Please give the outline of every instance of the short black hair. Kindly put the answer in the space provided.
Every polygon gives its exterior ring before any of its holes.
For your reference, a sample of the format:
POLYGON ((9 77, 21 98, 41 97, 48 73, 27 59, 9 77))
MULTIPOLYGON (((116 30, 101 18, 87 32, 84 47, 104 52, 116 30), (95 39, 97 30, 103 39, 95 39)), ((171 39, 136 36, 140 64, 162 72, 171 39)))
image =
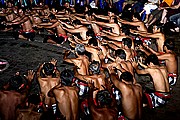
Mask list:
POLYGON ((138 12, 136 12, 132 15, 139 20, 141 20, 141 18, 138 12))
POLYGON ((81 25, 81 24, 80 20, 76 20, 78 19, 74 20, 73 20, 72 24, 77 25, 81 25))
POLYGON ((165 46, 166 46, 168 50, 172 50, 173 51, 175 47, 175 44, 173 39, 171 38, 169 38, 165 40, 164 45, 165 46))
POLYGON ((123 34, 124 33, 125 35, 129 35, 130 34, 130 30, 128 25, 122 24, 121 30, 123 34))
POLYGON ((55 66, 51 63, 45 63, 42 68, 43 71, 44 69, 44 74, 47 75, 53 75, 54 74, 55 66))
POLYGON ((130 72, 126 71, 127 72, 122 72, 121 76, 120 77, 121 82, 123 80, 127 82, 133 82, 133 76, 130 72))
POLYGON ((106 105, 109 106, 110 106, 112 101, 111 94, 110 95, 109 91, 105 90, 100 90, 102 91, 98 91, 96 95, 96 101, 101 104, 98 106, 102 107, 106 105))
POLYGON ((60 75, 62 85, 68 86, 72 86, 71 85, 73 81, 74 76, 74 72, 73 71, 69 69, 66 69, 62 71, 60 75))
POLYGON ((126 54, 124 50, 123 49, 119 49, 115 51, 115 56, 120 58, 126 60, 126 54))
POLYGON ((22 76, 18 75, 16 75, 12 77, 9 79, 9 85, 10 85, 8 89, 11 90, 19 91, 19 89, 23 83, 24 80, 22 76))
POLYGON ((56 17, 52 12, 48 17, 50 20, 55 19, 56 19, 56 17))
POLYGON ((96 38, 92 37, 93 38, 89 39, 88 43, 89 45, 98 46, 98 43, 96 38))
POLYGON ((145 61, 146 64, 150 64, 151 61, 154 65, 160 65, 159 62, 158 57, 154 54, 152 54, 148 56, 147 57, 145 61))
POLYGON ((132 40, 129 38, 123 38, 122 41, 123 44, 128 46, 128 48, 131 48, 132 46, 132 40))

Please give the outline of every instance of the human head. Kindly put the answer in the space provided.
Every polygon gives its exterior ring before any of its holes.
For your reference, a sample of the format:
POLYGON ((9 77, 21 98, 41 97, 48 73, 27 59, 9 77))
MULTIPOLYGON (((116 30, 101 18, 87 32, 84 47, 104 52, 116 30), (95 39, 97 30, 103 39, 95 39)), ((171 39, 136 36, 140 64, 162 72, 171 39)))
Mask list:
POLYGON ((19 8, 18 10, 18 14, 19 16, 23 16, 24 14, 24 9, 23 8, 19 8))
POLYGON ((100 90, 102 91, 98 91, 96 95, 96 100, 98 104, 98 106, 102 107, 109 106, 110 106, 112 101, 111 94, 110 95, 109 91, 105 90, 100 90))
POLYGON ((96 38, 92 37, 93 38, 89 39, 88 44, 94 46, 98 46, 98 42, 97 42, 96 38))
POLYGON ((130 72, 126 71, 127 72, 122 72, 121 77, 120 75, 120 80, 123 81, 123 80, 127 82, 132 83, 133 81, 133 76, 130 72))
POLYGON ((165 52, 168 50, 172 50, 173 51, 175 47, 175 44, 173 39, 169 38, 165 40, 163 48, 165 52))
POLYGON ((55 66, 51 63, 45 63, 42 68, 43 75, 44 73, 45 75, 50 76, 54 74, 55 70, 55 66))
POLYGON ((108 16, 110 17, 114 16, 115 12, 114 8, 109 8, 108 11, 108 16))
POLYGON ((133 15, 133 20, 137 19, 140 20, 141 20, 141 18, 139 14, 140 13, 135 12, 133 15))
POLYGON ((149 65, 153 65, 151 64, 156 65, 160 65, 159 62, 158 57, 154 54, 152 54, 148 56, 147 57, 145 61, 146 64, 149 65))
POLYGON ((110 23, 118 23, 117 17, 110 17, 110 23))
POLYGON ((89 70, 91 73, 92 74, 99 74, 100 72, 100 63, 97 61, 93 60, 89 66, 89 70))
POLYGON ((120 58, 121 59, 126 60, 126 54, 124 50, 123 49, 119 49, 115 51, 115 55, 117 58, 116 59, 120 58))
POLYGON ((129 25, 122 24, 121 29, 121 35, 129 35, 130 34, 130 30, 128 26, 129 25))
POLYGON ((60 77, 62 85, 69 86, 71 86, 73 81, 74 76, 74 72, 73 71, 69 69, 66 69, 62 71, 60 75, 60 77))
POLYGON ((153 33, 160 32, 164 33, 163 32, 163 26, 161 24, 155 23, 157 24, 153 24, 152 30, 153 28, 153 33))
POLYGON ((123 43, 124 47, 128 46, 126 47, 130 48, 132 47, 132 40, 129 38, 123 38, 122 41, 122 45, 123 43))
POLYGON ((78 19, 74 20, 73 21, 72 23, 75 28, 77 25, 81 25, 81 24, 80 20, 76 20, 78 19))
POLYGON ((18 91, 23 87, 25 86, 21 86, 25 84, 23 84, 23 80, 22 76, 18 75, 16 75, 12 77, 9 79, 9 88, 7 89, 18 91))
POLYGON ((84 55, 85 51, 85 48, 83 44, 76 44, 75 51, 75 53, 76 51, 78 55, 84 55))
POLYGON ((52 21, 56 20, 56 16, 55 15, 51 13, 48 17, 51 22, 54 22, 52 21))

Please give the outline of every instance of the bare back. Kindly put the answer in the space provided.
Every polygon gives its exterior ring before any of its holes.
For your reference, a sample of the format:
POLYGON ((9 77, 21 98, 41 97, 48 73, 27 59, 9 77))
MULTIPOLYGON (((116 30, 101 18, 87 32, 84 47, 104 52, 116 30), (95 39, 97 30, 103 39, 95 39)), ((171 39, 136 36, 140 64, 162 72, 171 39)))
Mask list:
POLYGON ((140 85, 136 84, 132 85, 133 84, 126 84, 126 86, 124 90, 123 92, 122 90, 122 101, 123 115, 133 120, 134 119, 141 119, 142 109, 142 89, 140 85))
POLYGON ((63 86, 61 87, 60 87, 56 89, 53 90, 55 91, 53 91, 55 95, 56 99, 58 103, 58 106, 60 111, 66 118, 66 120, 77 120, 78 118, 78 92, 76 88, 77 87, 63 86))
POLYGON ((51 105, 55 103, 55 99, 48 96, 48 94, 49 90, 50 90, 54 87, 59 84, 60 80, 59 78, 52 78, 48 77, 50 78, 39 78, 38 80, 40 85, 41 91, 41 92, 45 97, 45 102, 44 103, 48 105, 51 105))
POLYGON ((166 73, 164 68, 154 67, 150 67, 152 68, 147 68, 147 70, 151 76, 153 80, 155 90, 161 92, 169 92, 169 84, 167 78, 167 71, 166 73))

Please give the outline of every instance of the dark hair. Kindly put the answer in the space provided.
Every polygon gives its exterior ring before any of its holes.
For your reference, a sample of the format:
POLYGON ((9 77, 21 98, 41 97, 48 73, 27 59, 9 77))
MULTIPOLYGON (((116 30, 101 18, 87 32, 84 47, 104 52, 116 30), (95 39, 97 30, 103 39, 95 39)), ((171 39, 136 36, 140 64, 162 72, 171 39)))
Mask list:
POLYGON ((71 85, 73 81, 74 76, 74 72, 72 70, 66 69, 62 71, 60 75, 62 85, 68 86, 72 86, 71 85))
POLYGON ((51 63, 45 63, 43 66, 42 70, 44 70, 44 74, 47 75, 53 75, 54 74, 55 66, 51 63))
POLYGON ((7 89, 19 91, 19 89, 23 83, 23 79, 20 75, 16 75, 14 76, 9 79, 9 83, 10 87, 7 89))
POLYGON ((117 17, 113 17, 114 23, 118 23, 117 17))
POLYGON ((119 49, 115 51, 115 56, 120 58, 126 60, 126 54, 124 50, 123 49, 119 49))
POLYGON ((97 42, 96 38, 92 37, 93 38, 89 39, 88 43, 89 45, 98 46, 98 42, 97 42))
POLYGON ((141 20, 141 18, 138 12, 136 12, 132 15, 139 20, 141 20))
POLYGON ((112 101, 111 94, 110 95, 109 91, 105 90, 100 90, 102 91, 98 91, 96 95, 96 100, 99 104, 100 102, 100 107, 102 107, 106 105, 110 106, 112 101))
POLYGON ((164 45, 165 46, 166 46, 168 50, 174 50, 175 46, 174 40, 171 38, 169 38, 165 40, 164 45))
POLYGON ((76 20, 78 19, 74 20, 73 20, 72 24, 76 25, 80 25, 81 24, 80 20, 76 20))
POLYGON ((159 62, 158 57, 154 54, 152 54, 148 56, 147 57, 145 61, 146 64, 150 64, 151 61, 154 65, 160 65, 159 62))
POLYGON ((129 38, 123 38, 122 41, 123 44, 128 46, 128 48, 131 48, 132 44, 132 40, 129 38))
POLYGON ((50 20, 55 19, 56 19, 56 16, 55 15, 51 13, 48 17, 50 20))
POLYGON ((110 8, 109 7, 108 12, 111 12, 115 14, 115 9, 114 8, 110 8))
POLYGON ((122 33, 125 33, 125 35, 129 35, 130 34, 130 30, 128 26, 124 24, 123 23, 121 29, 122 33))
POLYGON ((123 72, 120 77, 121 82, 123 80, 127 82, 133 82, 133 76, 130 72, 126 71, 127 72, 123 72))
POLYGON ((89 66, 89 70, 93 73, 91 74, 99 74, 100 72, 100 63, 97 61, 93 60, 89 66))

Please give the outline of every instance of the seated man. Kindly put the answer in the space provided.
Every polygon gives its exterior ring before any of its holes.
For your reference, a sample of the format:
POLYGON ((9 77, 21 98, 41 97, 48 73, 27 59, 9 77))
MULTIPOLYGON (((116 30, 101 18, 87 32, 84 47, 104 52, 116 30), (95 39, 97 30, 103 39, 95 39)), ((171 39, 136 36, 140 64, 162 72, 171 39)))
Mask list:
POLYGON ((158 57, 154 54, 147 56, 146 61, 147 66, 140 62, 138 63, 146 69, 141 69, 141 71, 138 67, 138 64, 135 62, 133 62, 133 65, 136 70, 137 73, 140 74, 149 74, 152 78, 152 79, 154 86, 154 92, 150 93, 145 92, 146 98, 147 96, 147 101, 143 102, 146 103, 143 105, 147 106, 147 105, 151 108, 153 108, 165 105, 169 99, 170 97, 170 90, 168 81, 167 76, 168 74, 166 68, 164 66, 160 66, 159 64, 158 57))
POLYGON ((78 120, 78 91, 77 87, 73 86, 73 81, 72 76, 68 70, 65 70, 61 72, 60 77, 61 79, 61 83, 59 84, 49 91, 48 95, 51 97, 55 97, 56 99, 56 101, 58 105, 58 107, 62 115, 63 115, 62 118, 65 118, 67 120, 78 120))
POLYGON ((33 39, 35 36, 35 32, 32 27, 32 25, 30 19, 26 14, 25 16, 25 13, 22 8, 19 8, 18 13, 19 17, 14 20, 5 24, 10 25, 20 25, 22 26, 22 30, 18 31, 14 31, 14 35, 15 39, 21 38, 22 39, 29 40, 33 41, 33 39))
POLYGON ((34 74, 33 70, 29 70, 27 76, 25 76, 26 79, 28 84, 23 83, 23 79, 20 75, 18 71, 15 76, 12 77, 6 86, 4 86, 4 89, 6 90, 0 91, 0 105, 1 103, 0 110, 0 118, 3 120, 16 120, 16 110, 18 106, 24 104, 24 103, 29 92, 30 87, 35 73, 34 74))
POLYGON ((95 86, 97 89, 98 90, 94 91, 93 96, 94 100, 96 97, 96 95, 98 91, 106 89, 104 88, 105 86, 105 74, 101 72, 103 71, 100 70, 100 63, 97 61, 93 61, 89 66, 89 71, 90 75, 80 75, 77 71, 77 69, 74 69, 75 74, 75 78, 76 77, 81 80, 86 82, 93 81, 95 86))
POLYGON ((45 111, 47 110, 52 111, 52 109, 55 115, 56 113, 56 103, 55 98, 52 98, 48 96, 48 94, 49 90, 50 90, 55 86, 59 84, 60 80, 60 73, 58 69, 56 68, 56 64, 57 60, 53 59, 52 58, 51 62, 42 64, 38 69, 36 75, 37 73, 37 78, 40 86, 40 90, 41 92, 44 97, 44 99, 43 103, 44 103, 46 108, 45 111))
POLYGON ((91 114, 92 114, 92 119, 95 120, 95 119, 102 120, 114 120, 118 119, 118 112, 115 106, 116 106, 115 101, 114 102, 112 96, 108 90, 104 90, 98 91, 97 95, 96 96, 97 106, 94 104, 93 99, 93 90, 94 88, 93 83, 89 83, 90 93, 88 101, 89 106, 91 114))
POLYGON ((134 119, 139 120, 137 119, 141 119, 142 115, 142 89, 141 85, 137 84, 138 83, 133 83, 133 77, 131 73, 129 72, 122 72, 122 73, 119 80, 116 74, 113 69, 113 67, 109 67, 110 76, 111 80, 116 87, 116 88, 120 90, 122 95, 121 99, 122 105, 122 116, 121 114, 120 118, 134 119))
POLYGON ((66 42, 67 38, 66 32, 62 29, 62 25, 61 24, 57 19, 55 16, 56 15, 51 14, 48 18, 49 18, 50 22, 45 24, 43 23, 37 25, 38 28, 42 28, 42 27, 46 29, 48 29, 48 31, 51 33, 45 36, 47 37, 45 37, 43 42, 46 43, 48 43, 57 44, 55 45, 64 44, 62 43, 66 42), (55 28, 55 31, 49 30, 50 29, 52 29, 55 28))
POLYGON ((163 46, 165 53, 163 54, 161 54, 155 51, 147 46, 145 47, 149 50, 154 54, 156 54, 159 60, 164 60, 165 62, 166 68, 167 66, 168 76, 169 84, 171 85, 175 85, 177 78, 177 67, 178 67, 177 63, 177 59, 176 55, 174 51, 175 45, 174 40, 170 39, 166 39, 166 41, 164 43, 164 48, 163 46))

